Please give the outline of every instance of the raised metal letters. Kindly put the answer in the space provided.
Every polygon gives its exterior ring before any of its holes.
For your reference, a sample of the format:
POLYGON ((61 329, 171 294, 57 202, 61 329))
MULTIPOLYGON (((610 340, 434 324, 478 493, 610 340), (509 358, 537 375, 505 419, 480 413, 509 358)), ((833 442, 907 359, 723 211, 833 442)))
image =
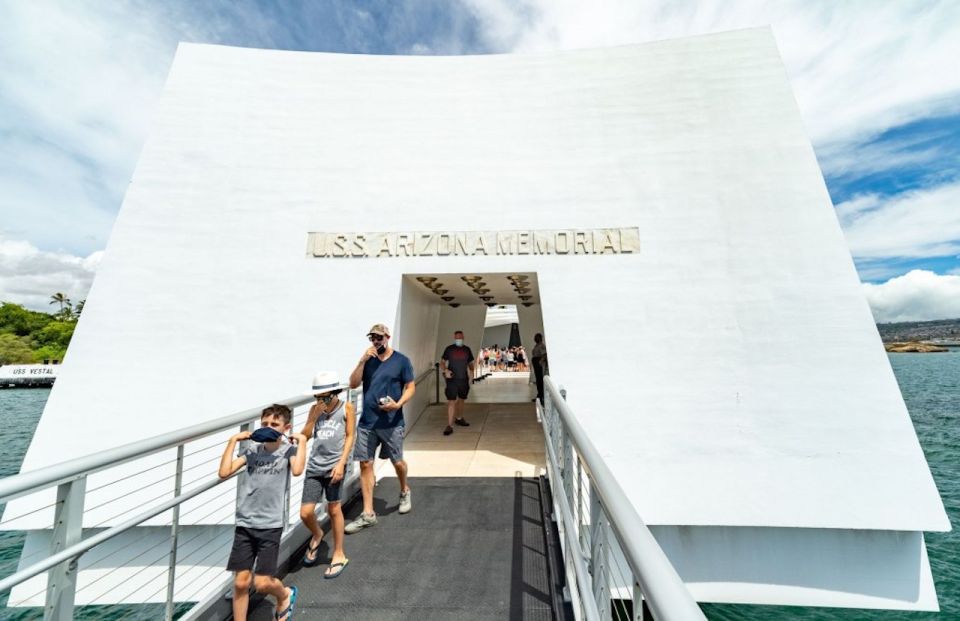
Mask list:
POLYGON ((384 258, 422 256, 575 255, 633 254, 640 251, 639 230, 636 226, 628 228, 496 231, 352 232, 309 232, 307 243, 307 255, 316 258, 384 258))

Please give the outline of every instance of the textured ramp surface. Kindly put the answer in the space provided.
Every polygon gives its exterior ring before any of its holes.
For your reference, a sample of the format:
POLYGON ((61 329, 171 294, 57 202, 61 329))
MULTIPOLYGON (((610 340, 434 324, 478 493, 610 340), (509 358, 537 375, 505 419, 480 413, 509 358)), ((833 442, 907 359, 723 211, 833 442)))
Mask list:
MULTIPOLYGON (((376 526, 346 537, 345 548, 351 563, 339 579, 323 580, 323 571, 329 558, 329 534, 320 549, 321 564, 309 569, 296 565, 284 581, 299 588, 297 619, 346 618, 353 620, 527 619, 548 620, 553 618, 537 479, 509 478, 411 478, 414 508, 408 515, 397 514, 399 484, 394 478, 381 480, 375 491, 379 521, 376 526)), ((270 606, 261 605, 251 619, 269 619, 270 606)), ((347 510, 348 520, 360 512, 359 502, 354 502, 347 510)))

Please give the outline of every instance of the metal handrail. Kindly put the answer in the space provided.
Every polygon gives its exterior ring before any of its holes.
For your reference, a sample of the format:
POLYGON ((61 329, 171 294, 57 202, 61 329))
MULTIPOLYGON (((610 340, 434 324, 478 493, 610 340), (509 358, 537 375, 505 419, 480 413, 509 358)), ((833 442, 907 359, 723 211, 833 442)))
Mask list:
MULTIPOLYGON (((208 481, 184 493, 180 492, 183 462, 183 445, 206 436, 233 428, 249 429, 250 422, 258 419, 265 405, 93 454, 80 457, 33 471, 18 474, 0 480, 0 503, 56 486, 58 497, 52 547, 50 556, 0 580, 0 592, 7 590, 45 571, 49 571, 48 585, 59 579, 56 585, 48 588, 45 619, 68 619, 72 617, 76 584, 76 559, 92 548, 166 511, 174 510, 171 558, 171 564, 175 564, 178 526, 177 511, 182 503, 207 491, 232 477, 208 481), (160 452, 178 448, 174 497, 136 516, 84 539, 82 535, 82 516, 87 477, 93 473, 160 452)), ((313 396, 298 395, 274 403, 294 408, 313 402, 313 396)), ((175 567, 171 566, 169 571, 166 619, 173 618, 173 584, 175 567)), ((415 381, 419 382, 437 372, 435 365, 419 375, 415 381)))
MULTIPOLYGON (((270 404, 264 405, 202 423, 103 451, 73 459, 36 470, 11 476, 0 480, 0 503, 56 485, 165 450, 175 448, 179 445, 259 418, 261 411, 270 404)), ((294 408, 312 401, 313 397, 301 395, 274 402, 294 408)))
MULTIPOLYGON (((164 450, 175 448, 179 445, 246 422, 259 417, 262 410, 271 403, 247 410, 129 444, 84 456, 36 470, 11 476, 0 480, 0 502, 4 502, 108 468, 164 450)), ((313 401, 313 396, 300 395, 272 403, 286 405, 292 409, 313 401)), ((436 367, 432 366, 423 372, 414 381, 419 383, 431 374, 436 374, 436 367)))
MULTIPOLYGON (((656 619, 685 620, 706 620, 704 615, 665 554, 582 427, 551 377, 545 375, 544 384, 548 393, 550 408, 556 410, 562 430, 570 440, 591 482, 591 489, 607 517, 607 521, 620 547, 647 606, 656 619)), ((558 469, 558 460, 548 434, 547 441, 548 451, 554 470, 558 469)), ((570 501, 565 491, 557 490, 561 505, 570 501)), ((569 511, 563 512, 568 532, 571 528, 569 511)), ((571 545, 576 552, 583 553, 578 542, 571 545)), ((591 590, 589 585, 579 585, 581 589, 591 590)), ((563 472, 568 478, 572 472, 563 472)))

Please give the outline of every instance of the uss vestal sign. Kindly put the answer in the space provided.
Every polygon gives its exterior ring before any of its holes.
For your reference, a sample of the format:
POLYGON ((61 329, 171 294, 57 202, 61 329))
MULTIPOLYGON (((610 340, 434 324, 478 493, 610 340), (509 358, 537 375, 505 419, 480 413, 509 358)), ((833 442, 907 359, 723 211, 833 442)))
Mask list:
POLYGON ((631 254, 639 251, 639 229, 635 227, 622 228, 500 231, 353 232, 312 232, 308 234, 307 255, 318 258, 381 258, 427 256, 577 255, 631 254))

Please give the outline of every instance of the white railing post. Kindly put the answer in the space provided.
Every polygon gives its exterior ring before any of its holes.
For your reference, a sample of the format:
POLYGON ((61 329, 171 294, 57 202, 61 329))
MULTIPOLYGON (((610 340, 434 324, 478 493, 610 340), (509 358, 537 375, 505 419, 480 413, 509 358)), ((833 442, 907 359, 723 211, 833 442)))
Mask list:
POLYGON ((602 619, 611 618, 610 607, 611 599, 608 586, 606 560, 608 554, 605 534, 606 522, 602 507, 598 496, 594 494, 591 499, 590 548, 590 571, 593 582, 593 595, 602 619))
MULTIPOLYGON (((82 524, 86 483, 86 475, 71 481, 60 484, 57 489, 57 499, 50 550, 51 556, 79 542, 82 537, 82 524)), ((73 618, 78 570, 78 556, 63 561, 49 570, 44 615, 45 621, 71 621, 73 618)))
MULTIPOLYGON (((166 601, 165 621, 172 621, 174 612, 174 599, 178 545, 180 503, 172 508, 172 515, 171 546, 168 567, 168 577, 166 601)), ((184 452, 184 444, 180 444, 177 448, 177 454, 174 493, 174 498, 181 494, 184 452)))

